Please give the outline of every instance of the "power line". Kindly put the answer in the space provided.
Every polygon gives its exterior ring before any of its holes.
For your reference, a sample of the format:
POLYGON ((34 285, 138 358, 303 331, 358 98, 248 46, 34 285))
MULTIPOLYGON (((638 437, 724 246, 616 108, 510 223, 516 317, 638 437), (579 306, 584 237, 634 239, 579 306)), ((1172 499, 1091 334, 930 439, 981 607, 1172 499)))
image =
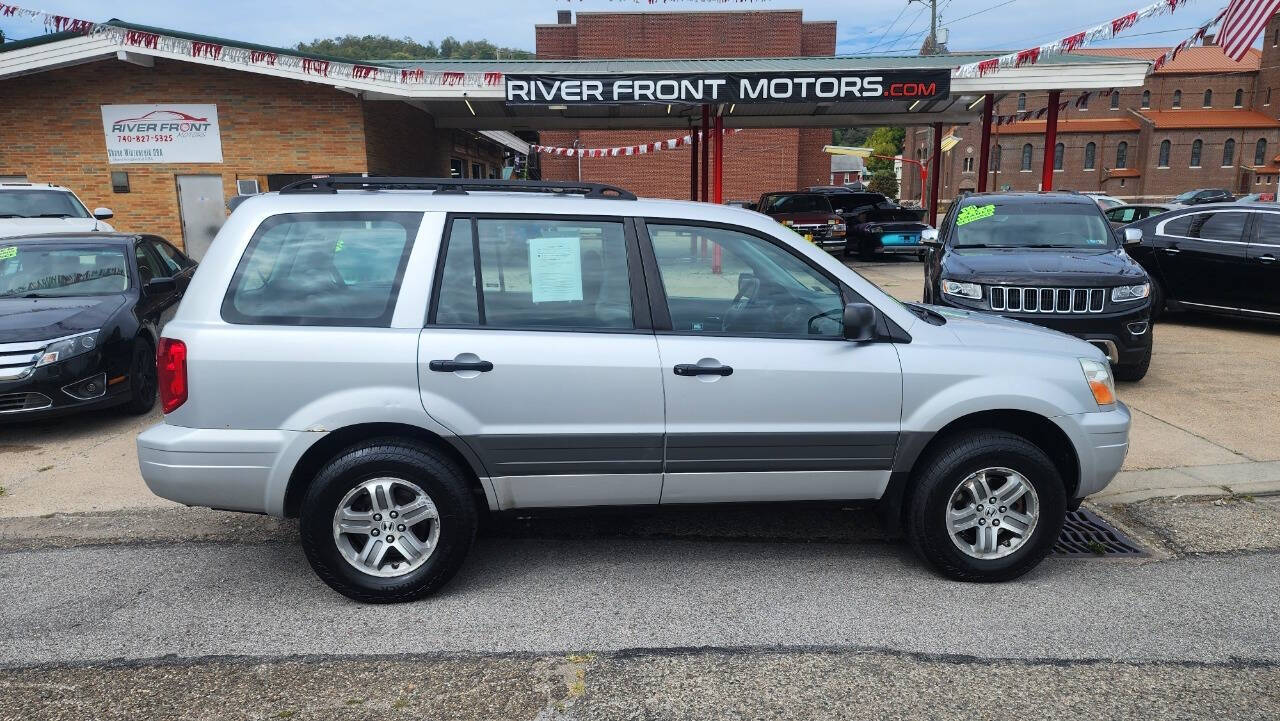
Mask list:
POLYGON ((890 24, 886 28, 878 40, 876 45, 872 45, 869 49, 873 49, 880 46, 880 45, 889 32, 896 24, 905 12, 909 4, 904 3, 898 14, 890 24))
POLYGON ((946 23, 948 25, 959 22, 1010 4, 1018 0, 1006 0, 1006 1, 975 12, 950 21, 946 23))

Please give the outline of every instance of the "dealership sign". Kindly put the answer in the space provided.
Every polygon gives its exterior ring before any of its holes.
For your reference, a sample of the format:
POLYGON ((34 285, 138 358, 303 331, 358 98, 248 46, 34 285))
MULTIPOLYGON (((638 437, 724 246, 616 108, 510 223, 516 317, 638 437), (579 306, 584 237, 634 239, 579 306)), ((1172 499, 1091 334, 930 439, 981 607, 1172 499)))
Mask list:
POLYGON ((156 105, 102 105, 101 110, 107 152, 110 164, 175 163, 219 163, 223 161, 216 105, 174 104, 156 105))
POLYGON ((889 70, 818 72, 695 74, 592 75, 506 75, 506 103, 512 105, 602 104, 807 103, 934 99, 946 97, 949 91, 950 70, 889 70))

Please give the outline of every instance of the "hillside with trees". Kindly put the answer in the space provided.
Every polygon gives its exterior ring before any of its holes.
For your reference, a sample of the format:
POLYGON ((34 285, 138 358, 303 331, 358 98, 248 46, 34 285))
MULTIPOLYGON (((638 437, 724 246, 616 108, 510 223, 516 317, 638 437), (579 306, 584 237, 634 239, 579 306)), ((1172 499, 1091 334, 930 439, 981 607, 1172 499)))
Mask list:
POLYGON ((384 35, 368 35, 360 36, 348 34, 340 37, 316 39, 308 43, 300 43, 294 48, 300 52, 366 61, 387 60, 466 59, 527 59, 535 57, 532 52, 511 48, 497 46, 486 40, 460 41, 450 36, 443 39, 438 45, 433 42, 421 43, 408 37, 394 38, 384 35))

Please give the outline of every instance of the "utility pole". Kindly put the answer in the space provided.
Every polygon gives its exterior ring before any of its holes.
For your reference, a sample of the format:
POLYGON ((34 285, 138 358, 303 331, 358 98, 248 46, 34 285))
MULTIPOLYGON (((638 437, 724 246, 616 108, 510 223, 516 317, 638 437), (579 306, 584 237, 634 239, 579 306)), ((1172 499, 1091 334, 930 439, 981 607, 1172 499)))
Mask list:
POLYGON ((929 39, 929 54, 938 54, 937 16, 938 4, 938 0, 908 0, 908 4, 918 2, 928 5, 931 13, 929 39))

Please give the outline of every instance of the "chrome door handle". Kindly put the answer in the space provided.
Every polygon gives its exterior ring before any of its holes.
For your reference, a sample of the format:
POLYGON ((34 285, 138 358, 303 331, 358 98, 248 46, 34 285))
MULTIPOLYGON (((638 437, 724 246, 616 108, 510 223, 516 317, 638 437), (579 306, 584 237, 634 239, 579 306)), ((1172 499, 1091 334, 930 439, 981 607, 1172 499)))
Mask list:
POLYGON ((1163 251, 1169 254, 1176 254, 1180 252, 1180 249, 1176 248, 1164 248, 1163 251))
POLYGON ((1265 264, 1273 263, 1276 259, 1274 255, 1268 254, 1260 256, 1256 259, 1265 264))

